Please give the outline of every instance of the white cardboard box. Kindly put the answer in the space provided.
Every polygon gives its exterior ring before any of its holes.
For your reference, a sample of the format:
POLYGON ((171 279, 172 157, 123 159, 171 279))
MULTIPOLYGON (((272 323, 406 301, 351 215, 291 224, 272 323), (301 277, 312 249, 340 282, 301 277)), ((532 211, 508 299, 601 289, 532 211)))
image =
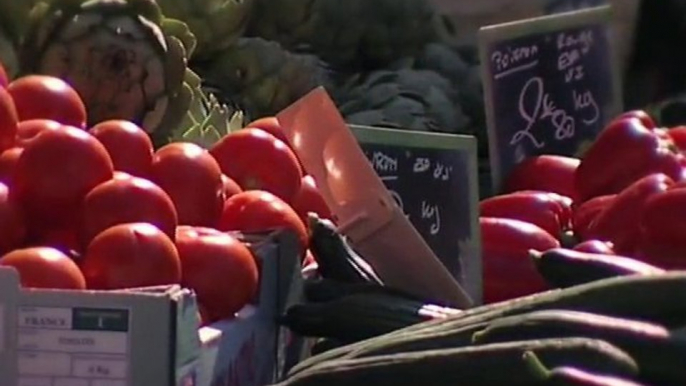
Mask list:
POLYGON ((234 320, 220 322, 201 329, 200 335, 203 346, 201 357, 201 368, 198 386, 261 386, 275 382, 291 366, 305 355, 302 351, 297 349, 303 340, 290 334, 278 325, 278 318, 288 305, 300 300, 302 295, 302 281, 300 255, 297 238, 292 234, 283 232, 274 234, 268 239, 253 246, 256 255, 261 261, 261 283, 259 299, 256 305, 244 308, 234 320))
POLYGON ((178 286, 105 291, 20 290, 17 272, 11 269, 0 268, 0 386, 197 386, 222 385, 260 386, 274 381, 278 376, 278 363, 282 355, 277 350, 280 330, 276 319, 290 300, 299 296, 291 290, 293 281, 300 278, 300 253, 296 237, 287 232, 276 232, 270 235, 253 238, 251 245, 261 263, 261 286, 258 304, 245 307, 235 320, 223 322, 198 330, 197 308, 194 293, 178 286))

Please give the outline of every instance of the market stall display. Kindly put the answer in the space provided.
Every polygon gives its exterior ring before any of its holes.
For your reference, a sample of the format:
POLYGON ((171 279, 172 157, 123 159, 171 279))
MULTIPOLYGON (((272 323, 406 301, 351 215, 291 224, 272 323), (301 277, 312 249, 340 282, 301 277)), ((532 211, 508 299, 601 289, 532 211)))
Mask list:
POLYGON ((457 44, 462 30, 436 1, 420 0, 51 0, 16 2, 0 0, 0 284, 0 374, 3 386, 82 385, 142 386, 399 385, 432 384, 666 386, 684 384, 686 266, 686 133, 678 123, 684 99, 679 96, 636 110, 621 112, 619 66, 613 65, 609 7, 564 14, 566 10, 601 5, 606 1, 537 1, 522 15, 563 14, 484 28, 487 45, 457 44), (547 143, 534 149, 511 146, 526 139, 547 143), (507 51, 508 63, 479 63, 507 51), (524 58, 535 61, 512 72, 512 61, 524 58), (518 131, 523 121, 541 132, 518 131), (490 184, 489 157, 498 175, 490 184), (503 134, 511 143, 497 145, 503 134), (528 100, 539 102, 528 112, 528 100))

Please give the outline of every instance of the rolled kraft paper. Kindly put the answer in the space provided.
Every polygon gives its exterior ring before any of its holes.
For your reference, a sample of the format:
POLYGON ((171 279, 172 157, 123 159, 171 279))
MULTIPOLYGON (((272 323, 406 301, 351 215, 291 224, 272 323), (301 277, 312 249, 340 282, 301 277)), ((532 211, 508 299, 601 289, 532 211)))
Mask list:
POLYGON ((372 168, 352 133, 324 89, 319 87, 277 115, 285 135, 295 150, 308 173, 313 176, 338 222, 340 231, 349 237, 354 247, 372 266, 386 284, 428 299, 456 307, 464 308, 471 305, 472 301, 464 290, 437 258, 421 236, 406 218, 372 168))

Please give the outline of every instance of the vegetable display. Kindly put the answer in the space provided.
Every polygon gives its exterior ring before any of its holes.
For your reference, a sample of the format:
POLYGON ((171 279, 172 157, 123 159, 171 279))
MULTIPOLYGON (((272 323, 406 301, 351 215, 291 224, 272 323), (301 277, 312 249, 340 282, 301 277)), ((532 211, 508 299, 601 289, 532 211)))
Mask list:
MULTIPOLYGON (((112 117, 90 125, 89 104, 80 99, 81 92, 64 80, 46 75, 30 75, 16 78, 0 90, 2 165, 0 176, 0 228, 4 235, 0 243, 0 265, 17 269, 23 288, 112 290, 174 284, 182 285, 196 292, 204 324, 230 319, 245 306, 256 301, 260 280, 259 265, 252 253, 247 235, 286 230, 297 235, 303 255, 311 243, 306 216, 315 213, 331 219, 331 213, 311 177, 303 172, 299 160, 288 145, 270 133, 268 129, 250 128, 229 132, 228 128, 236 124, 228 110, 193 108, 184 112, 198 121, 173 131, 183 139, 193 138, 198 141, 176 141, 155 147, 152 134, 125 117, 112 117), (199 145, 209 138, 213 145, 208 149, 199 145), (268 169, 260 159, 271 159, 273 163, 268 169)), ((279 133, 278 122, 274 118, 271 126, 255 123, 279 133)), ((193 103, 212 100, 203 94, 203 98, 193 103)))
POLYGON ((545 153, 522 160, 506 178, 501 193, 482 198, 478 206, 484 304, 463 310, 390 287, 338 226, 336 217, 287 137, 275 115, 315 88, 323 85, 348 123, 411 130, 468 134, 477 137, 482 158, 488 155, 478 58, 473 48, 449 46, 440 36, 451 31, 450 22, 427 0, 62 0, 16 1, 0 1, 0 235, 0 265, 16 269, 23 289, 106 290, 177 284, 196 293, 202 326, 231 319, 258 299, 263 276, 250 241, 252 236, 286 231, 295 235, 302 264, 303 297, 291 300, 273 322, 302 337, 313 338, 313 356, 294 366, 277 385, 416 385, 417 379, 435 385, 561 385, 667 386, 684 384, 686 300, 686 127, 661 127, 661 116, 631 110, 614 118, 576 158, 545 153))

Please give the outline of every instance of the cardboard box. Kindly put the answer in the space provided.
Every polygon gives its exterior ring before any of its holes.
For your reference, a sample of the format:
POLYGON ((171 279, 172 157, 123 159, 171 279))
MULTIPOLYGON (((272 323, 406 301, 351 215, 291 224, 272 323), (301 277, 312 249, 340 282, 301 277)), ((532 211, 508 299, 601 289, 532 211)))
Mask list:
POLYGON ((220 322, 200 329, 200 338, 202 342, 201 368, 197 386, 261 386, 275 382, 290 367, 286 365, 296 363, 303 358, 303 352, 292 349, 301 344, 302 339, 295 337, 289 339, 287 330, 279 327, 278 318, 291 303, 299 301, 302 297, 302 281, 300 257, 301 251, 296 237, 290 233, 279 232, 252 246, 260 261, 261 273, 261 286, 257 304, 244 308, 234 320, 220 322))
POLYGON ((177 285, 161 287, 108 291, 20 290, 17 271, 0 267, 0 386, 161 386, 264 385, 276 379, 278 358, 277 345, 279 334, 277 319, 290 299, 298 297, 290 290, 292 281, 300 277, 300 262, 297 238, 289 233, 276 232, 270 235, 251 237, 250 244, 261 263, 261 285, 258 304, 245 307, 236 320, 223 322, 198 330, 197 307, 194 293, 177 285))
POLYGON ((17 303, 19 298, 19 286, 18 277, 15 271, 11 270, 0 270, 0 385, 7 386, 16 386, 17 382, 17 366, 16 349, 17 345, 16 312, 17 303))
POLYGON ((16 309, 18 386, 98 386, 193 385, 199 362, 200 344, 197 332, 197 309, 192 292, 176 286, 120 291, 81 291, 27 290, 21 291, 16 309))

